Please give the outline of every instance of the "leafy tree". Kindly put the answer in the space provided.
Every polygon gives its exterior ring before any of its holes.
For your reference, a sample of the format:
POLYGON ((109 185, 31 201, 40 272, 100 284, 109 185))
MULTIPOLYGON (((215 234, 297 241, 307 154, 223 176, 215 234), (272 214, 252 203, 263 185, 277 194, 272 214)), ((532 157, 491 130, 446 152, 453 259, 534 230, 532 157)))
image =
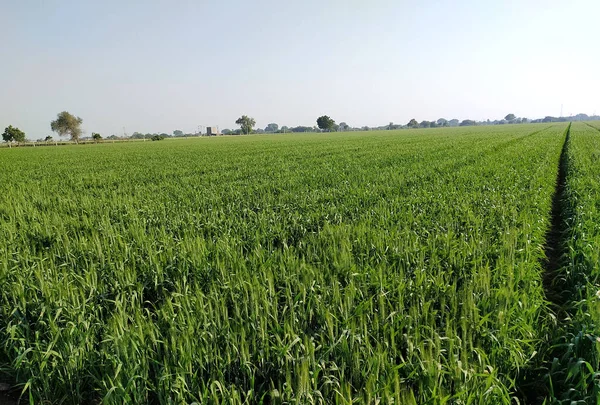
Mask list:
POLYGON ((289 127, 285 126, 282 126, 280 131, 284 133, 286 133, 290 131, 289 127))
POLYGON ((249 134, 253 131, 252 130, 256 123, 254 119, 245 115, 243 115, 243 116, 237 119, 235 123, 239 125, 240 125, 242 133, 245 134, 249 134))
POLYGON ((161 133, 161 135, 156 134, 151 137, 152 142, 153 141, 159 141, 164 139, 164 137, 161 133))
POLYGON ((443 118, 439 118, 437 121, 437 125, 440 126, 447 126, 449 125, 448 120, 447 120, 443 118))
POLYGON ((453 126, 452 127, 460 125, 459 124, 459 120, 457 119, 450 119, 452 120, 448 121, 449 126, 453 126))
POLYGON ((431 126, 431 122, 425 120, 423 121, 418 125, 422 128, 430 128, 431 126))
POLYGON ((233 132, 231 130, 226 128, 227 129, 224 129, 220 132, 224 135, 229 135, 233 132))
POLYGON ((339 130, 342 131, 348 131, 350 129, 349 125, 345 122, 341 122, 339 125, 339 130))
POLYGON ((410 128, 417 128, 419 127, 419 123, 418 123, 415 118, 411 119, 407 125, 410 128))
POLYGON ((460 126, 474 126, 478 124, 475 121, 471 120, 463 120, 460 124, 460 126))
POLYGON ((97 142, 101 140, 102 138, 102 136, 98 133, 92 133, 92 139, 97 142))
POLYGON ((53 137, 51 136, 46 136, 46 138, 44 139, 46 142, 50 142, 53 141, 53 137))
POLYGON ((83 121, 80 117, 77 117, 71 114, 66 111, 57 114, 57 119, 51 122, 51 127, 52 131, 57 132, 61 136, 70 136, 73 141, 77 142, 79 139, 82 132, 81 125, 83 121))
POLYGON ((509 122, 513 121, 516 118, 514 114, 510 113, 511 114, 507 114, 504 119, 509 122))
POLYGON ((173 132, 173 136, 178 137, 180 137, 184 135, 183 131, 179 130, 174 130, 173 132))
POLYGON ((364 126, 360 129, 363 131, 370 131, 370 127, 366 126, 364 126))
POLYGON ((278 124, 274 123, 271 123, 267 125, 264 130, 266 132, 272 132, 274 133, 278 131, 279 129, 279 128, 278 124))
POLYGON ((330 131, 334 129, 335 127, 335 121, 328 116, 327 115, 323 115, 323 116, 318 117, 317 122, 318 127, 322 130, 326 131, 330 131))
POLYGON ((16 127, 12 127, 12 125, 8 125, 10 126, 6 127, 4 132, 2 135, 3 140, 8 143, 13 141, 18 142, 24 142, 25 140, 25 133, 16 127))
POLYGON ((302 126, 298 126, 290 129, 291 131, 296 133, 297 132, 310 132, 314 129, 312 127, 302 126))

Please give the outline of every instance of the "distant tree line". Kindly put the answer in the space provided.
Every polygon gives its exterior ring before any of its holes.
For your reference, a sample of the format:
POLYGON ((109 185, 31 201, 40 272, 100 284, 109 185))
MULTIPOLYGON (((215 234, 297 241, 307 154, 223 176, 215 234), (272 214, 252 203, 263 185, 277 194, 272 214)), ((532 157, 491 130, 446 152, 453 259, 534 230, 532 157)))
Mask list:
MULTIPOLYGON (((235 121, 241 127, 237 129, 222 129, 221 134, 228 135, 265 134, 349 131, 393 130, 425 128, 496 125, 515 124, 587 121, 600 120, 600 116, 596 115, 590 116, 582 113, 566 117, 547 116, 543 118, 530 119, 509 113, 503 119, 479 121, 469 119, 461 120, 440 118, 432 121, 424 120, 419 122, 414 118, 404 125, 391 122, 389 124, 375 127, 364 126, 360 127, 353 127, 345 122, 336 123, 329 115, 323 115, 317 118, 315 126, 298 126, 294 127, 280 126, 276 123, 270 123, 264 128, 255 128, 256 122, 254 118, 243 115, 235 121)), ((113 134, 104 138, 101 134, 93 132, 90 137, 82 137, 83 131, 81 127, 83 119, 63 110, 50 124, 51 130, 57 133, 59 137, 69 137, 70 141, 77 143, 81 140, 99 142, 107 140, 139 139, 156 141, 171 138, 204 136, 201 132, 191 133, 185 133, 181 130, 174 130, 172 134, 162 133, 148 133, 134 132, 131 136, 113 134)), ((23 131, 9 124, 2 134, 3 141, 9 145, 30 142, 23 131)), ((56 141, 49 135, 36 141, 50 143, 56 141)))

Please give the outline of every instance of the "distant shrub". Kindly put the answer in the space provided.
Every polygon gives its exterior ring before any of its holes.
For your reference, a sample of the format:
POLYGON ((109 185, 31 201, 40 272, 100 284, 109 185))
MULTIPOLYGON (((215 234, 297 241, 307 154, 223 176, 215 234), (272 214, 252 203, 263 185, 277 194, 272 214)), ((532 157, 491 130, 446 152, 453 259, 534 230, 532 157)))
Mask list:
POLYGON ((159 141, 164 139, 164 136, 160 135, 153 135, 151 138, 152 141, 159 141))

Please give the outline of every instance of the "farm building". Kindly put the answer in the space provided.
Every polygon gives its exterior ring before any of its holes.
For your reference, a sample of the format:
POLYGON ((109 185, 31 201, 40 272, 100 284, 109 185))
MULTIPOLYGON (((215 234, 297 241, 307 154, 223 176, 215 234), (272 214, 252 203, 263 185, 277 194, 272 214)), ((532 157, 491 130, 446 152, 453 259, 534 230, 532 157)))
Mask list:
POLYGON ((207 127, 206 130, 206 135, 209 136, 214 136, 219 135, 218 127, 207 127))

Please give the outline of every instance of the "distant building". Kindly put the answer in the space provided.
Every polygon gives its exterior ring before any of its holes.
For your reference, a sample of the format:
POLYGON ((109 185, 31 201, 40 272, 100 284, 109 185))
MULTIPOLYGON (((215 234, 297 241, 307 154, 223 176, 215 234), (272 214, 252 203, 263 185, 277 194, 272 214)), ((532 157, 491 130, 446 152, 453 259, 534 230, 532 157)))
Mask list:
POLYGON ((219 132, 217 127, 206 127, 206 135, 209 136, 214 136, 219 135, 219 132))

